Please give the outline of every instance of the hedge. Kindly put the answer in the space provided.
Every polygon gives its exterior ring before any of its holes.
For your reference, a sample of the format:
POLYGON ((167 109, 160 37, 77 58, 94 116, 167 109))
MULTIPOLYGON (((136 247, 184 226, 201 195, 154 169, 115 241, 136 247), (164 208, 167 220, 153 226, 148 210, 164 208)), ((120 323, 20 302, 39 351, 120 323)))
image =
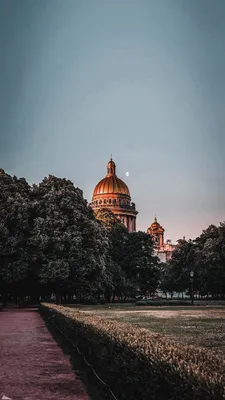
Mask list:
POLYGON ((153 333, 141 328, 111 320, 106 320, 96 316, 61 306, 50 304, 41 304, 41 313, 61 329, 73 343, 77 345, 102 379, 106 382, 119 400, 218 400, 225 399, 225 362, 211 351, 192 346, 182 345, 161 334, 153 333))
POLYGON ((140 300, 136 301, 135 305, 140 306, 187 306, 191 305, 191 302, 187 300, 159 300, 155 299, 157 300, 140 300))

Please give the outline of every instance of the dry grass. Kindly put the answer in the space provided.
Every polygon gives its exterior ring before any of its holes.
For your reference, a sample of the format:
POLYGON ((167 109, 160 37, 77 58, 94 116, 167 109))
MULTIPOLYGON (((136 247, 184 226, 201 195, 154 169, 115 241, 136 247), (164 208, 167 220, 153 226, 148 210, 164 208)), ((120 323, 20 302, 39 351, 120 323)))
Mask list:
POLYGON ((88 313, 99 315, 104 318, 109 319, 118 320, 122 322, 130 323, 152 331, 166 334, 172 338, 187 344, 195 345, 213 350, 216 354, 221 355, 225 358, 225 306, 203 307, 160 307, 155 308, 151 307, 119 306, 81 306, 78 310, 88 313))

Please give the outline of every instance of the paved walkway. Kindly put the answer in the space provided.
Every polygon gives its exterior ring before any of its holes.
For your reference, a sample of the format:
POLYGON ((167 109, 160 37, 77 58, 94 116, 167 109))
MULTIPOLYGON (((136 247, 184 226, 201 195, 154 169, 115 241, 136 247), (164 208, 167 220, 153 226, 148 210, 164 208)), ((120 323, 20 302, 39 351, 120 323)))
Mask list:
POLYGON ((30 309, 21 310, 12 309, 0 312, 0 400, 4 399, 5 396, 13 400, 88 400, 88 396, 83 386, 72 369, 70 362, 61 349, 54 340, 47 329, 43 320, 37 311, 30 309))

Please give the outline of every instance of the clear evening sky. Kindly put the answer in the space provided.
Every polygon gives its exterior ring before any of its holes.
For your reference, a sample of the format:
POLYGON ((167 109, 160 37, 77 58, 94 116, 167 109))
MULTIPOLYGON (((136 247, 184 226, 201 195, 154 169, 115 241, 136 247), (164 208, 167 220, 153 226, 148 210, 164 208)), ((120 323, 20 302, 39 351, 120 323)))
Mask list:
POLYGON ((217 224, 225 218, 225 0, 0 0, 0 166, 9 173, 25 177, 30 183, 39 181, 49 174, 69 178, 84 191, 84 196, 90 201, 95 184, 106 175, 106 165, 112 152, 117 168, 118 176, 127 182, 139 213, 137 223, 137 229, 146 230, 156 215, 166 230, 165 237, 174 241, 181 237, 194 238, 211 223, 217 224))

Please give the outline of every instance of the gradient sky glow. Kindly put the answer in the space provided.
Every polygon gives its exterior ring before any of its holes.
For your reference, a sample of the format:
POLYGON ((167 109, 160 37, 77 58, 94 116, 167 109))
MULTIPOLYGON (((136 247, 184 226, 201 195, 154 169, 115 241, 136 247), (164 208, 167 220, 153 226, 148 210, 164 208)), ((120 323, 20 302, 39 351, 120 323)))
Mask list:
POLYGON ((49 174, 69 178, 84 191, 84 196, 90 201, 95 184, 106 175, 106 165, 112 152, 119 176, 127 183, 139 213, 137 223, 137 229, 146 230, 156 215, 166 231, 164 236, 174 241, 181 237, 194 238, 211 223, 217 224, 225 218, 225 0, 0 0, 0 166, 9 173, 25 177, 30 183, 39 181, 49 174))

